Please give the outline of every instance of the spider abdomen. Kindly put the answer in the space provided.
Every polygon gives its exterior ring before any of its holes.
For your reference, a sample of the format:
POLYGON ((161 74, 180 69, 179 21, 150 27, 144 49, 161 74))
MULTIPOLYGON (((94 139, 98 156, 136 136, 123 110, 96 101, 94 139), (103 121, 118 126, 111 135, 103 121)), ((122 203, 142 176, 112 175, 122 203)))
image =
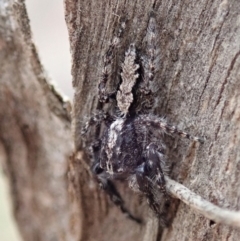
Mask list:
POLYGON ((114 121, 106 131, 104 137, 101 150, 100 159, 101 167, 107 171, 110 175, 117 174, 131 174, 135 169, 142 161, 142 147, 137 138, 136 132, 133 120, 129 118, 119 118, 114 121))

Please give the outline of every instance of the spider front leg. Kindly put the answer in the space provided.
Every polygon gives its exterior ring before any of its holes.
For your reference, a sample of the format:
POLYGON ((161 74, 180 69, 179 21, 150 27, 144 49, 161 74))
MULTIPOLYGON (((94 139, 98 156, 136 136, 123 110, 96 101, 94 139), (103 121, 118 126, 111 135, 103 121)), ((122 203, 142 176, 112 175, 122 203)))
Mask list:
POLYGON ((113 40, 104 56, 103 63, 103 67, 102 76, 99 82, 98 87, 98 93, 99 101, 104 103, 108 102, 109 98, 113 98, 116 94, 116 91, 112 92, 107 92, 106 87, 106 85, 109 79, 109 77, 111 74, 111 66, 114 55, 114 52, 119 43, 119 38, 117 37, 116 36, 113 40))
POLYGON ((146 95, 147 95, 151 94, 150 83, 154 79, 156 70, 157 62, 157 57, 155 57, 159 54, 157 53, 156 28, 156 21, 154 17, 150 17, 149 23, 146 36, 146 46, 147 52, 145 57, 142 57, 142 63, 144 71, 144 75, 143 82, 140 86, 140 91, 146 95))
POLYGON ((94 164, 92 168, 92 172, 94 173, 97 180, 97 181, 102 189, 107 193, 110 198, 111 201, 118 207, 119 207, 122 212, 127 215, 127 217, 134 221, 138 223, 139 223, 143 222, 138 218, 131 214, 129 210, 125 207, 124 202, 120 194, 117 190, 115 186, 111 180, 107 177, 107 173, 100 167, 100 163, 98 162, 94 164))
POLYGON ((158 59, 158 51, 156 37, 156 21, 154 17, 151 17, 149 21, 146 37, 146 50, 145 55, 141 57, 141 67, 143 73, 141 76, 141 80, 139 83, 139 87, 137 91, 138 105, 136 109, 136 113, 145 113, 153 108, 155 103, 154 94, 155 91, 152 91, 157 88, 153 86, 153 81, 155 77, 157 66, 159 66, 158 59))
POLYGON ((106 85, 109 80, 109 76, 111 76, 112 66, 115 50, 119 47, 120 39, 122 37, 125 27, 125 22, 124 20, 120 20, 122 21, 119 29, 117 34, 113 39, 106 52, 103 59, 103 67, 102 76, 100 80, 99 79, 98 89, 98 93, 99 101, 103 103, 107 103, 108 102, 110 98, 115 98, 116 94, 116 91, 110 92, 107 91, 106 86, 106 85))

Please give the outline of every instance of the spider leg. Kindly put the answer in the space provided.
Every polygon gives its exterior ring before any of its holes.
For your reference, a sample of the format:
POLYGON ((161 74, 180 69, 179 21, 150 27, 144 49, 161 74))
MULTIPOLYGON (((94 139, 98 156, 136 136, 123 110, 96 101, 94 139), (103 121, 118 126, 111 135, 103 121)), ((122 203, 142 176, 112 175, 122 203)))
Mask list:
POLYGON ((153 81, 155 74, 156 67, 157 63, 156 64, 157 59, 156 57, 158 53, 157 54, 156 33, 156 21, 154 17, 151 17, 149 21, 148 30, 147 28, 146 42, 147 56, 142 58, 142 62, 144 70, 144 76, 142 85, 140 87, 140 91, 144 93, 145 95, 150 94, 152 92, 149 86, 150 82, 153 81))
POLYGON ((138 171, 136 174, 136 178, 139 189, 146 197, 149 205, 152 210, 153 210, 156 215, 159 215, 159 206, 157 202, 155 200, 153 192, 153 185, 152 183, 146 175, 147 174, 141 171, 138 171))
POLYGON ((139 66, 136 62, 136 49, 134 44, 131 44, 129 48, 125 53, 125 59, 122 65, 122 69, 121 76, 122 81, 116 96, 117 101, 117 105, 121 113, 125 116, 126 116, 129 111, 130 106, 131 106, 134 99, 134 97, 132 91, 133 87, 134 87, 139 76, 140 75, 136 72, 139 68, 139 66))
POLYGON ((105 111, 99 111, 99 112, 92 116, 84 125, 81 131, 82 138, 85 139, 85 145, 88 151, 89 156, 95 160, 99 159, 98 158, 99 153, 102 141, 98 136, 99 136, 100 128, 100 126, 102 122, 105 123, 106 126, 110 126, 110 125, 115 119, 114 117, 109 114, 104 112, 105 111), (95 139, 91 138, 90 138, 89 134, 91 133, 90 131, 92 127, 96 126, 95 131, 95 139))
POLYGON ((123 20, 118 31, 117 36, 114 37, 105 54, 103 60, 103 65, 102 76, 100 80, 99 79, 98 89, 98 93, 99 101, 103 103, 105 103, 109 101, 109 98, 114 98, 116 95, 116 91, 110 92, 107 91, 106 86, 107 83, 111 74, 112 69, 111 67, 114 56, 115 49, 118 47, 119 47, 120 38, 122 37, 123 32, 125 28, 125 23, 123 20))
POLYGON ((109 47, 104 56, 103 65, 102 77, 101 78, 98 85, 98 95, 99 101, 104 103, 108 102, 109 98, 110 98, 116 94, 116 92, 108 93, 106 89, 106 85, 109 79, 109 77, 111 70, 111 65, 114 55, 114 51, 117 46, 118 46, 119 42, 119 38, 115 37, 109 47))
POLYGON ((104 122, 107 126, 115 120, 115 118, 109 114, 104 112, 105 111, 99 111, 99 112, 95 114, 86 122, 81 131, 81 133, 83 136, 87 133, 91 126, 99 125, 100 124, 104 121, 104 122))
POLYGON ((202 143, 204 142, 204 139, 201 137, 194 136, 177 128, 176 126, 168 124, 165 119, 152 115, 140 115, 135 121, 136 125, 139 126, 144 125, 152 127, 158 129, 162 130, 164 133, 169 134, 176 134, 183 138, 186 138, 190 140, 195 141, 202 143))
POLYGON ((143 222, 138 218, 132 215, 129 210, 125 207, 124 202, 120 194, 117 190, 113 182, 108 178, 106 173, 100 166, 99 162, 98 162, 94 164, 92 168, 93 173, 96 175, 96 178, 101 188, 107 193, 110 198, 111 201, 118 207, 119 207, 122 212, 127 215, 127 217, 134 221, 138 223, 139 223, 143 222))
POLYGON ((154 17, 150 17, 146 35, 146 55, 141 57, 141 63, 143 75, 141 79, 142 80, 139 84, 139 87, 137 91, 138 104, 136 109, 136 113, 146 113, 146 110, 150 110, 153 109, 155 101, 154 98, 154 94, 152 90, 157 88, 152 86, 156 71, 157 66, 159 66, 158 59, 158 51, 156 37, 156 21, 154 17))
POLYGON ((162 204, 155 190, 156 186, 160 190, 165 199, 168 199, 165 187, 165 183, 164 174, 163 170, 165 165, 165 161, 163 156, 158 150, 158 145, 152 143, 147 146, 146 161, 142 165, 138 167, 136 173, 136 177, 139 188, 140 191, 144 193, 147 199, 149 205, 156 215, 160 220, 163 225, 167 225, 166 219, 164 217, 164 212, 162 210, 162 204))
POLYGON ((103 65, 102 76, 99 82, 98 87, 98 95, 99 101, 103 103, 107 103, 108 102, 110 98, 116 98, 116 95, 117 91, 109 92, 107 91, 106 86, 106 85, 109 80, 109 76, 111 76, 112 67, 111 69, 112 64, 115 54, 115 49, 119 47, 119 43, 124 31, 126 24, 125 19, 121 19, 120 21, 121 23, 116 36, 114 37, 107 50, 103 58, 103 65))
POLYGON ((161 168, 165 166, 165 161, 162 154, 157 150, 158 148, 158 146, 156 144, 152 143, 147 146, 147 159, 145 168, 146 170, 147 177, 151 179, 152 182, 157 184, 157 186, 160 190, 162 193, 166 194, 165 185, 165 181, 164 177, 163 168, 161 168))

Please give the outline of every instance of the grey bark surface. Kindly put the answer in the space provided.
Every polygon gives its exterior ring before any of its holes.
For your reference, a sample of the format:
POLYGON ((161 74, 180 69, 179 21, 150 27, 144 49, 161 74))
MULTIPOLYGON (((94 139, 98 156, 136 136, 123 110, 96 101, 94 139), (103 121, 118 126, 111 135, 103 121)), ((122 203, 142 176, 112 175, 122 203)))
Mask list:
POLYGON ((80 130, 85 120, 96 111, 97 99, 97 87, 103 61, 103 56, 120 25, 120 18, 126 18, 126 28, 114 61, 113 79, 111 79, 111 88, 116 88, 120 67, 124 54, 130 43, 134 43, 139 51, 144 51, 144 39, 151 10, 155 13, 158 30, 158 45, 160 50, 159 65, 156 77, 158 92, 156 114, 167 117, 170 122, 195 135, 204 135, 206 139, 205 143, 201 145, 190 143, 186 140, 180 140, 169 137, 165 138, 169 148, 168 156, 170 168, 169 176, 216 205, 233 210, 240 210, 240 190, 238 184, 240 180, 240 118, 240 30, 239 19, 240 5, 239 1, 194 1, 121 1, 65 0, 66 18, 69 34, 73 64, 72 68, 73 82, 75 90, 73 121, 75 147, 78 152, 78 157, 72 165, 72 177, 76 198, 82 206, 81 227, 82 240, 197 240, 239 240, 240 230, 221 224, 217 224, 200 215, 181 202, 174 201, 172 210, 173 218, 171 226, 163 231, 152 218, 148 218, 150 212, 146 204, 130 191, 126 186, 122 185, 121 190, 128 206, 135 213, 143 218, 145 222, 140 226, 126 219, 117 208, 113 206, 95 184, 88 169, 88 161, 82 152, 82 146, 80 130))
POLYGON ((34 45, 32 41, 28 18, 25 7, 24 1, 0 0, 0 7, 0 160, 9 181, 13 204, 13 212, 24 241, 77 240, 79 236, 78 210, 72 204, 68 189, 67 173, 69 160, 73 152, 73 144, 71 132, 70 116, 67 110, 69 103, 63 101, 62 97, 55 91, 53 86, 47 83, 47 78, 41 65, 34 45))

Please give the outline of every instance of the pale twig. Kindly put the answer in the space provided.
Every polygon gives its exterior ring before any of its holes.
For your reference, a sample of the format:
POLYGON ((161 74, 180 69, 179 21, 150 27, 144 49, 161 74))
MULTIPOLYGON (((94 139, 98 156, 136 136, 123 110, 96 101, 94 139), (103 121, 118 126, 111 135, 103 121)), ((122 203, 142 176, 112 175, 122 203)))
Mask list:
POLYGON ((221 223, 240 228, 240 212, 238 211, 231 211, 217 206, 204 199, 200 196, 194 193, 188 189, 184 186, 174 181, 167 177, 165 177, 166 181, 166 188, 169 193, 182 201, 204 216, 217 223, 221 223))

